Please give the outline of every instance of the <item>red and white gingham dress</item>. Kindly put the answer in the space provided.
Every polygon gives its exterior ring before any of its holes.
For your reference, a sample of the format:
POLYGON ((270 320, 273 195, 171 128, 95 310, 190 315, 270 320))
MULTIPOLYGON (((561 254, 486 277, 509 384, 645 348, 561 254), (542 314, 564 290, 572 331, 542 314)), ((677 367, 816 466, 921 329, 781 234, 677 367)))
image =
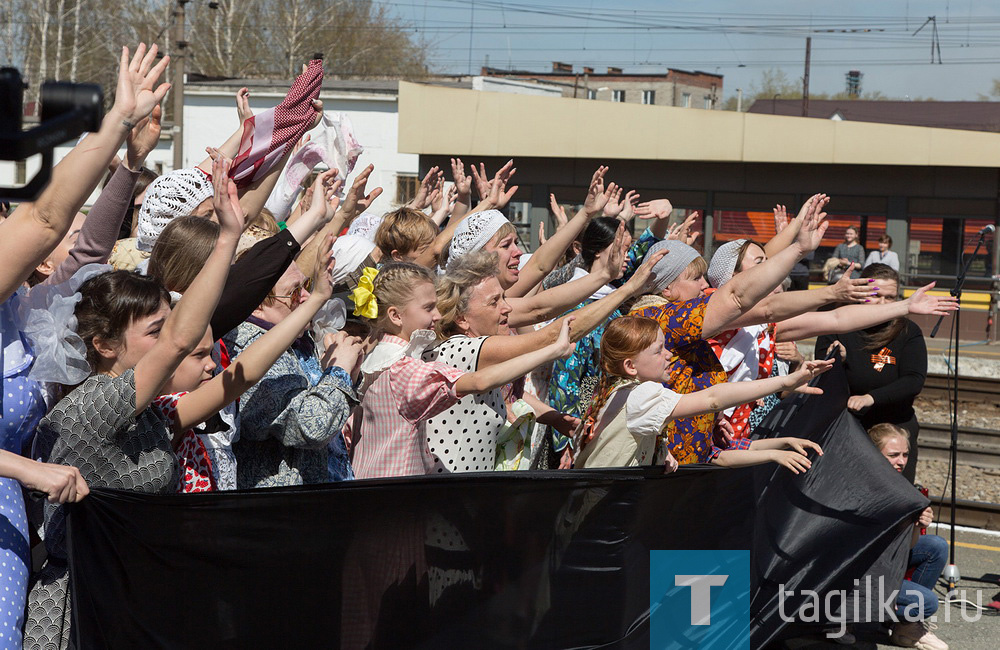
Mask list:
MULTIPOLYGON (((465 372, 440 362, 425 362, 415 358, 405 356, 383 371, 369 388, 362 401, 362 421, 358 432, 354 433, 352 465, 357 479, 430 474, 435 462, 428 448, 425 426, 426 419, 445 411, 460 400, 455 393, 455 383, 465 372)), ((407 342, 401 338, 387 335, 379 345, 407 346, 407 342)))

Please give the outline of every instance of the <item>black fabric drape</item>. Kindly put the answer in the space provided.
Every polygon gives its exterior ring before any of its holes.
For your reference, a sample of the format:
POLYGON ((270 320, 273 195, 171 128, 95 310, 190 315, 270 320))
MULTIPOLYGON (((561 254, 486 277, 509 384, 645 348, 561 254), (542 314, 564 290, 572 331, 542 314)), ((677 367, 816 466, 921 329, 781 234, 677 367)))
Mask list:
MULTIPOLYGON (((879 456, 867 452, 858 427, 837 416, 846 398, 829 389, 826 395, 806 398, 807 409, 785 402, 770 416, 782 431, 819 440, 827 453, 802 477, 774 465, 740 469, 689 466, 664 477, 661 468, 473 474, 359 481, 330 485, 237 492, 162 496, 99 490, 70 510, 69 531, 74 630, 80 648, 303 647, 649 648, 649 551, 656 549, 752 549, 752 648, 778 638, 784 625, 776 613, 777 583, 822 590, 858 579, 898 546, 899 533, 926 502, 879 456)), ((837 382, 828 372, 823 385, 837 382)))

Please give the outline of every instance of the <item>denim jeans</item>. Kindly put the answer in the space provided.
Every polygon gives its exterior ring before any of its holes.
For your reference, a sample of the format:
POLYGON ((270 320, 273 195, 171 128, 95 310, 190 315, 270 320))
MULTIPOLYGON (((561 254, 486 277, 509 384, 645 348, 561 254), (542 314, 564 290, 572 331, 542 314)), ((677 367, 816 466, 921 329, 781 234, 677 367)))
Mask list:
POLYGON ((910 552, 908 567, 915 568, 909 580, 904 580, 897 598, 896 607, 897 616, 911 620, 926 619, 933 615, 938 609, 938 598, 933 589, 947 561, 948 555, 948 544, 942 537, 930 534, 921 536, 910 552), (916 610, 918 604, 922 604, 919 617, 916 610))

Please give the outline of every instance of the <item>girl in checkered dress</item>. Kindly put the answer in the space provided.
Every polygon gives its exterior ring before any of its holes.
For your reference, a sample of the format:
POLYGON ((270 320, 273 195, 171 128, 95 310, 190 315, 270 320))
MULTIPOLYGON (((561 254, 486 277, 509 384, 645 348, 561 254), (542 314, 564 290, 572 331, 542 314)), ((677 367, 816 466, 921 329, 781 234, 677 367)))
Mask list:
POLYGON ((377 275, 371 292, 355 292, 356 314, 375 314, 375 326, 382 339, 362 365, 363 381, 360 426, 352 436, 353 466, 357 478, 369 478, 426 474, 433 473, 434 461, 427 444, 425 425, 427 419, 452 407, 465 395, 488 392, 523 376, 538 366, 571 355, 576 345, 570 342, 570 320, 565 321, 557 341, 537 350, 482 370, 465 372, 440 362, 425 362, 420 359, 422 352, 436 340, 431 330, 441 317, 438 311, 434 277, 428 269, 411 263, 388 263, 377 275))

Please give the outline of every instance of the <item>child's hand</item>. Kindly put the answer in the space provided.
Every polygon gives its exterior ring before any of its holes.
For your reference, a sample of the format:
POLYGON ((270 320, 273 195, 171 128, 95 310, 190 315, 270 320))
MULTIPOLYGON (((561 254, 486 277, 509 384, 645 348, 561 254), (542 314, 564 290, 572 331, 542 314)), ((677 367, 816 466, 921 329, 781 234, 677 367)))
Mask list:
POLYGON ((361 359, 363 350, 361 337, 351 336, 345 331, 339 331, 334 334, 324 337, 324 342, 327 346, 322 360, 322 365, 324 369, 334 366, 340 367, 352 376, 361 359))
POLYGON ((787 468, 797 475, 808 470, 811 466, 811 461, 805 456, 795 451, 779 450, 770 450, 769 454, 771 460, 787 468))
POLYGON ((335 260, 332 255, 332 247, 335 237, 333 233, 329 233, 324 238, 317 251, 316 272, 313 284, 313 289, 310 296, 315 296, 322 304, 331 298, 333 290, 332 272, 335 264, 335 260))
POLYGON ((236 184, 228 177, 232 161, 216 150, 209 149, 212 160, 212 178, 214 189, 213 208, 223 233, 227 233, 238 238, 244 230, 245 215, 240 205, 236 184))
POLYGON ((792 449, 805 456, 808 455, 808 451, 814 451, 820 456, 824 455, 820 446, 816 443, 810 440, 800 438, 790 437, 782 439, 786 445, 792 449))
POLYGON ((571 338, 571 325, 575 319, 572 315, 563 320, 557 341, 553 345, 553 349, 557 358, 565 359, 572 355, 575 350, 576 345, 571 338))
POLYGON ((822 361, 809 361, 804 364, 795 372, 787 376, 791 384, 785 388, 792 389, 796 389, 798 392, 806 394, 822 394, 823 392, 821 388, 805 386, 809 381, 832 368, 834 361, 833 359, 822 361))

